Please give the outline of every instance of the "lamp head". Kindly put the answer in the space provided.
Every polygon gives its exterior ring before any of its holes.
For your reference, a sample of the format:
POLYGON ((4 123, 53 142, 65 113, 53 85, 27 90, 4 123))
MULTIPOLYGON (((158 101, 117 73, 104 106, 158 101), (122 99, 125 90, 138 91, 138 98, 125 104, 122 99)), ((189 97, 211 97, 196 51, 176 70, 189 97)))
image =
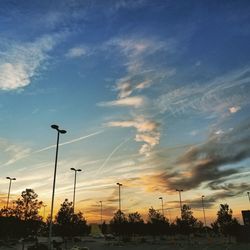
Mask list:
POLYGON ((52 126, 51 124, 51 128, 58 130, 59 128, 59 126, 54 124, 52 126))
POLYGON ((83 171, 81 169, 77 169, 77 171, 80 171, 78 172, 83 171))
POLYGON ((76 171, 76 169, 74 168, 70 168, 70 170, 76 171))
POLYGON ((158 198, 162 200, 164 198, 160 197, 158 198))
POLYGON ((6 179, 12 179, 10 177, 6 177, 6 179))
POLYGON ((68 132, 65 130, 57 130, 62 134, 66 134, 68 132))

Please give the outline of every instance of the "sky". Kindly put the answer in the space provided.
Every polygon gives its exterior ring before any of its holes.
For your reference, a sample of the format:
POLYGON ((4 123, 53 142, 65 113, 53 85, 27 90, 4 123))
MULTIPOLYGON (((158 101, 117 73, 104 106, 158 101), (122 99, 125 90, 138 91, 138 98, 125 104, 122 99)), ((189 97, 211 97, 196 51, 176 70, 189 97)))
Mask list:
POLYGON ((108 222, 118 208, 118 189, 117 182, 121 183, 121 207, 126 214, 137 211, 146 219, 149 208, 162 209, 159 197, 163 197, 165 215, 172 220, 179 215, 179 196, 175 189, 182 189, 182 202, 189 205, 197 218, 202 219, 201 195, 205 195, 204 202, 208 221, 214 221, 220 203, 228 203, 237 218, 241 219, 241 210, 250 208, 247 193, 250 189, 249 179, 250 149, 250 1, 230 1, 106 0, 46 0, 42 1, 20 0, 1 0, 0 5, 0 198, 1 207, 6 205, 9 183, 6 177, 16 178, 11 187, 10 201, 17 199, 25 188, 32 188, 46 205, 46 215, 50 211, 57 133, 50 126, 56 124, 68 133, 60 135, 55 194, 55 214, 66 197, 72 202, 74 175, 70 168, 83 169, 77 175, 76 200, 75 210, 83 212, 88 222, 100 221, 100 200, 103 205, 103 219, 108 222))

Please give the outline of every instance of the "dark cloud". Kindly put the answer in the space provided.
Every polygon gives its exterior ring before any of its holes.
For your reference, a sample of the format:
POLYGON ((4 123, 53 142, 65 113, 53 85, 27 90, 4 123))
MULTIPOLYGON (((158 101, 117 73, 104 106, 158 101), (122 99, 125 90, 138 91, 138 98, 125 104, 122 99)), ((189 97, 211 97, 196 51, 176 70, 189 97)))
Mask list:
POLYGON ((250 157, 250 120, 247 120, 237 127, 225 133, 218 135, 211 135, 208 141, 201 145, 191 147, 186 153, 177 160, 177 165, 178 169, 174 173, 165 173, 161 176, 166 182, 169 189, 181 188, 187 190, 199 187, 203 183, 207 182, 209 187, 213 188, 216 181, 223 181, 223 178, 231 176, 240 172, 241 168, 232 167, 228 168, 224 166, 231 164, 238 163, 250 157))

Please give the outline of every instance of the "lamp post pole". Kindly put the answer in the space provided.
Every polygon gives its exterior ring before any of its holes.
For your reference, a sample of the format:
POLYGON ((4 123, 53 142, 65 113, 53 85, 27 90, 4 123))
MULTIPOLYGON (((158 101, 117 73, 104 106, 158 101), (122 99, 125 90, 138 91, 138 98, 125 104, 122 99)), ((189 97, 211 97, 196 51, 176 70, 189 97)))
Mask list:
POLYGON ((47 205, 42 205, 43 207, 43 216, 45 222, 45 209, 47 205))
POLYGON ((121 213, 121 198, 120 187, 123 185, 121 183, 117 183, 119 192, 119 210, 121 213))
POLYGON ((99 201, 100 205, 100 220, 102 226, 102 201, 99 201))
POLYGON ((51 240, 52 238, 52 228, 53 214, 54 200, 55 188, 56 178, 57 166, 58 154, 59 140, 60 134, 65 134, 66 132, 66 130, 60 130, 58 125, 51 125, 51 128, 57 130, 57 142, 56 147, 55 164, 54 172, 53 185, 52 194, 51 209, 50 218, 49 235, 49 249, 51 250, 52 248, 51 240))
POLYGON ((70 168, 71 170, 75 172, 74 179, 74 185, 73 200, 73 212, 74 214, 75 204, 75 198, 76 184, 76 173, 82 171, 81 169, 70 168))
POLYGON ((163 217, 164 217, 164 213, 163 202, 163 197, 159 197, 160 201, 161 199, 162 212, 163 217))
POLYGON ((181 189, 176 189, 177 192, 179 192, 179 196, 180 206, 181 218, 182 216, 182 203, 181 196, 181 192, 183 192, 183 190, 181 189))
POLYGON ((202 203, 203 212, 204 220, 204 224, 206 228, 206 218, 205 214, 204 201, 204 197, 206 196, 202 195, 201 197, 202 203))
POLYGON ((250 203, 250 192, 247 192, 248 198, 250 203))
POLYGON ((8 208, 9 200, 10 192, 11 188, 11 184, 13 180, 16 180, 16 178, 6 177, 6 179, 9 179, 9 187, 8 192, 7 203, 6 208, 8 208))

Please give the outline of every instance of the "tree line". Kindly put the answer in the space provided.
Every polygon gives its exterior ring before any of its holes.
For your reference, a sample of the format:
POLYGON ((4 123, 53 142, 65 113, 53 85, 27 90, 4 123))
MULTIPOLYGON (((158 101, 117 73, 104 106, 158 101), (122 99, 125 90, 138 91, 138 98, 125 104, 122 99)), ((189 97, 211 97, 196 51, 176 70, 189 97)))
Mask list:
MULTIPOLYGON (((222 234, 228 236, 237 236, 242 229, 237 219, 233 217, 233 213, 227 204, 221 204, 217 213, 217 217, 210 227, 205 227, 203 223, 193 216, 193 212, 189 206, 184 204, 181 210, 181 216, 176 218, 172 223, 161 213, 152 207, 148 211, 147 221, 144 221, 139 212, 134 212, 127 215, 120 210, 118 210, 108 224, 104 221, 100 226, 101 232, 105 235, 111 233, 115 235, 130 238, 139 235, 153 235, 151 236, 182 234, 186 235, 195 234, 222 234)), ((39 214, 44 202, 38 200, 38 196, 33 189, 26 189, 21 193, 21 197, 14 201, 12 207, 5 207, 0 210, 0 237, 7 239, 12 238, 17 238, 31 236, 48 236, 50 218, 49 216, 45 222, 39 214)), ((75 213, 72 202, 65 198, 53 221, 53 234, 58 236, 67 237, 81 236, 90 234, 90 227, 81 212, 75 213)))

